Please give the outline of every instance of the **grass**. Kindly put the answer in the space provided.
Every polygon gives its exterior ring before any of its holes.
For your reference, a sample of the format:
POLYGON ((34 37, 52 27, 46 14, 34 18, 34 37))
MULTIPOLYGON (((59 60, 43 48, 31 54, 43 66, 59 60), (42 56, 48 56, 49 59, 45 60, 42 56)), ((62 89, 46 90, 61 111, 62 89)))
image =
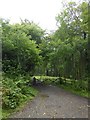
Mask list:
POLYGON ((75 89, 70 86, 61 85, 57 85, 58 87, 63 88, 63 89, 73 93, 80 96, 88 98, 90 98, 89 93, 88 91, 83 90, 79 90, 75 89))
POLYGON ((48 85, 49 84, 50 84, 58 78, 58 77, 46 76, 35 76, 36 78, 37 79, 41 81, 45 81, 43 82, 48 85))
POLYGON ((54 78, 55 79, 59 77, 47 76, 34 76, 38 79, 42 78, 42 79, 46 78, 53 79, 54 78))
MULTIPOLYGON (((79 85, 81 84, 77 81, 79 80, 75 80, 75 81, 71 79, 66 79, 66 83, 62 84, 58 83, 60 82, 55 79, 58 79, 58 77, 44 76, 35 76, 37 79, 42 80, 43 78, 43 81, 47 84, 51 84, 62 88, 75 94, 88 98, 90 98, 90 93, 87 89, 88 83, 87 82, 83 80, 83 88, 85 89, 81 89, 79 85)), ((65 79, 63 77, 60 78, 65 79)))
POLYGON ((2 108, 0 108, 0 120, 2 117, 2 108))

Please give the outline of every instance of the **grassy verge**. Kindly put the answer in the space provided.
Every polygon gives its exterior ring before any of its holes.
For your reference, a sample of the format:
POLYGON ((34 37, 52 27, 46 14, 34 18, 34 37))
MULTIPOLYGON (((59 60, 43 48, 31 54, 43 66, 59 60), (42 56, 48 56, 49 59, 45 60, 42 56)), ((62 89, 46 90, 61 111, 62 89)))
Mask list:
POLYGON ((81 81, 69 79, 66 79, 66 80, 62 77, 61 76, 62 82, 62 84, 60 84, 60 82, 58 78, 58 77, 44 76, 35 76, 37 79, 42 80, 43 80, 45 84, 51 84, 62 88, 75 94, 85 97, 90 98, 90 92, 88 90, 88 83, 87 82, 83 80, 82 82, 82 86, 81 84, 81 81))
POLYGON ((88 98, 90 98, 89 93, 90 95, 90 92, 84 90, 80 90, 74 89, 70 86, 61 85, 57 85, 58 87, 63 88, 63 89, 73 93, 80 96, 88 98))
POLYGON ((0 120, 1 120, 2 116, 2 108, 0 108, 0 120))

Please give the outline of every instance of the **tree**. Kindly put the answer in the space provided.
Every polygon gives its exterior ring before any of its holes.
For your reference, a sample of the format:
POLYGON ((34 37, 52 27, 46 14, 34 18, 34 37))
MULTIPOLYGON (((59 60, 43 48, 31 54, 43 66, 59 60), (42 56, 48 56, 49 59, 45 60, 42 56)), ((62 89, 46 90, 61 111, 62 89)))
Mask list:
MULTIPOLYGON (((30 37, 30 40, 34 40, 37 44, 40 44, 43 38, 44 34, 45 31, 41 29, 38 25, 33 22, 31 22, 26 19, 23 21, 21 21, 21 26, 19 26, 19 29, 22 29, 27 35, 28 36, 30 37)), ((15 26, 18 27, 18 24, 15 26)))
MULTIPOLYGON (((24 29, 19 29, 23 26, 19 24, 18 23, 18 27, 15 23, 15 25, 10 25, 9 22, 5 21, 6 22, 2 21, 2 48, 3 56, 2 54, 3 64, 3 71, 5 72, 9 72, 7 71, 14 73, 16 71, 17 71, 16 74, 19 72, 20 73, 32 72, 31 73, 34 71, 35 67, 38 63, 40 58, 39 55, 39 49, 37 49, 37 44, 36 46, 35 41, 30 40, 29 36, 27 36, 27 34, 22 30, 24 29)), ((26 31, 26 28, 25 29, 26 31)))
MULTIPOLYGON (((85 73, 86 67, 86 62, 85 57, 86 57, 85 53, 87 48, 87 40, 88 32, 87 28, 88 18, 87 20, 88 12, 88 3, 86 2, 82 2, 82 3, 78 5, 74 2, 69 2, 71 3, 68 3, 64 10, 59 14, 58 15, 56 18, 58 26, 58 30, 55 33, 55 37, 54 37, 57 42, 60 38, 63 43, 64 41, 64 48, 65 52, 63 56, 63 62, 65 63, 64 66, 64 73, 66 74, 65 70, 66 71, 68 71, 67 74, 68 74, 67 78, 68 76, 69 78, 70 74, 76 79, 81 79, 85 76, 86 72, 85 73), (72 72, 69 73, 69 64, 71 64, 71 66, 70 67, 72 72), (70 51, 69 49, 70 47, 70 51)), ((63 53, 64 52, 61 52, 61 57, 63 53)))

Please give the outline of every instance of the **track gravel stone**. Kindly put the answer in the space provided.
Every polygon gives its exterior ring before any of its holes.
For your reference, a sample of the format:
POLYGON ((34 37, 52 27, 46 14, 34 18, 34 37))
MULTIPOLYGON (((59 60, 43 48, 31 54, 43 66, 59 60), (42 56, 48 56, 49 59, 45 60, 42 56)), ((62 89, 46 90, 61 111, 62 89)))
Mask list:
POLYGON ((71 93, 58 87, 49 85, 50 86, 38 86, 36 87, 40 92, 32 101, 28 102, 22 110, 18 112, 14 113, 9 117, 12 118, 88 118, 88 99, 71 93))

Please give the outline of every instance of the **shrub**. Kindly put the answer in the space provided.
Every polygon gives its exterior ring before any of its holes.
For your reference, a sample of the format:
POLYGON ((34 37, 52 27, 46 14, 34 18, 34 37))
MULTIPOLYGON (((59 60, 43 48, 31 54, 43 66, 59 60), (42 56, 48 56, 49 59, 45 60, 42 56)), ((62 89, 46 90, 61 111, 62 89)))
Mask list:
POLYGON ((15 79, 12 79, 5 76, 3 76, 3 80, 2 81, 3 85, 2 94, 3 92, 2 99, 2 108, 5 109, 14 109, 18 106, 19 106, 21 102, 22 102, 26 99, 27 99, 28 96, 35 96, 37 92, 38 91, 34 90, 34 88, 26 86, 26 82, 28 82, 24 80, 22 76, 21 80, 20 81, 20 77, 15 79))

